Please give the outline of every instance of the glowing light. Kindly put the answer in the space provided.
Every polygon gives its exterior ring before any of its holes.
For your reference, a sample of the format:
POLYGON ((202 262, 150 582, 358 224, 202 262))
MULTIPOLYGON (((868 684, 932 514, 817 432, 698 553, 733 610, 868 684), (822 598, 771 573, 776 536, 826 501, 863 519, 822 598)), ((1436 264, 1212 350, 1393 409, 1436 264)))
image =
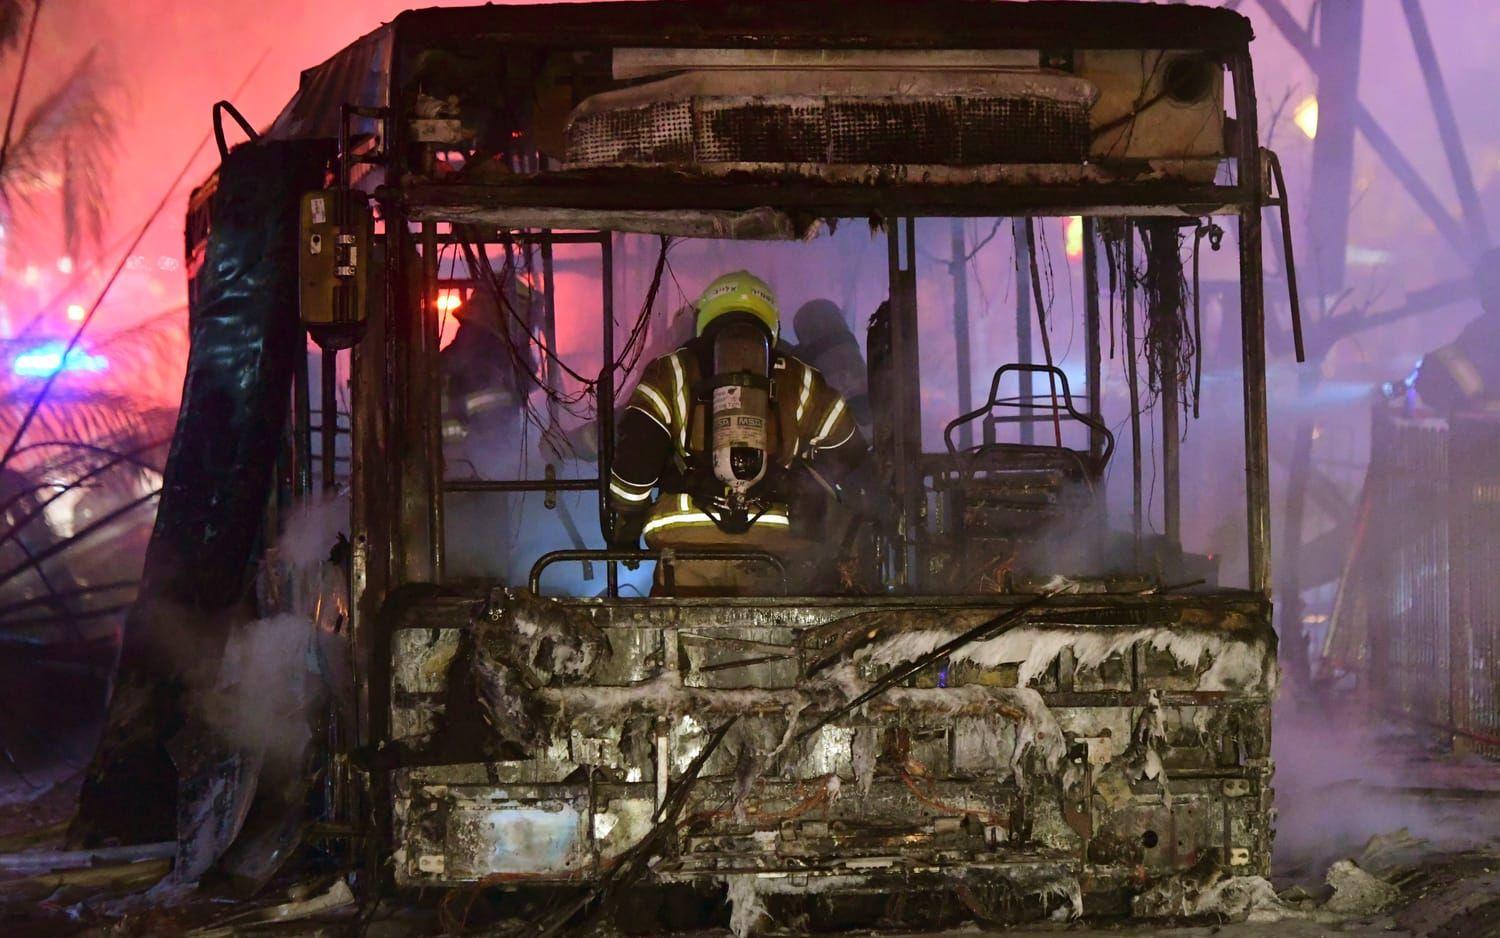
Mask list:
POLYGON ((1316 97, 1310 95, 1302 100, 1295 108, 1293 114, 1293 122, 1304 134, 1310 140, 1315 138, 1318 130, 1319 112, 1319 106, 1316 97))
POLYGON ((40 282, 41 272, 35 265, 27 265, 23 272, 22 278, 24 283, 29 286, 33 286, 40 282))
POLYGON ((70 304, 66 310, 66 315, 68 320, 74 322, 79 322, 86 318, 87 312, 86 308, 80 304, 70 304))
POLYGON ((60 371, 101 372, 107 370, 109 363, 104 356, 91 354, 81 348, 76 347, 64 357, 66 344, 61 342, 51 342, 19 354, 12 360, 11 369, 14 374, 23 377, 48 377, 60 371))
POLYGON ((69 275, 73 273, 74 269, 74 262, 72 258, 68 256, 61 256, 56 262, 56 266, 59 272, 65 275, 69 275))
POLYGON ((458 289, 445 289, 439 291, 436 301, 437 310, 441 313, 448 314, 453 312, 463 305, 463 301, 458 289))
POLYGON ((1072 216, 1067 219, 1065 229, 1065 251, 1068 258, 1078 258, 1082 256, 1084 247, 1084 228, 1082 216, 1072 216))

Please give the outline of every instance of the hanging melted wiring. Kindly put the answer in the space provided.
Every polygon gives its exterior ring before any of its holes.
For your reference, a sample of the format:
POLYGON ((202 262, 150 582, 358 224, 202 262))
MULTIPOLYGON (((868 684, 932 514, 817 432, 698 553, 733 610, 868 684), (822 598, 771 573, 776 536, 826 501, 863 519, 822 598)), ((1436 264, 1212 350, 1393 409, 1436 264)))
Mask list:
MULTIPOLYGON (((597 406, 587 402, 596 397, 601 377, 588 377, 570 365, 538 335, 530 314, 536 302, 534 289, 528 296, 526 317, 517 311, 507 286, 516 279, 514 242, 506 240, 506 262, 498 273, 481 240, 471 232, 460 244, 468 267, 496 300, 505 327, 500 330, 516 370, 550 402, 577 419, 591 421, 597 414, 597 406), (577 385, 577 390, 565 393, 557 388, 558 382, 549 382, 534 362, 533 349, 540 353, 542 368, 559 370, 577 385)), ((652 279, 639 311, 623 345, 606 367, 613 370, 618 379, 628 376, 638 364, 645 347, 645 339, 659 293, 671 239, 662 236, 652 279)), ((545 431, 550 418, 534 404, 529 391, 524 396, 527 421, 545 431)), ((533 253, 528 247, 522 250, 522 272, 531 285, 536 283, 533 253)))

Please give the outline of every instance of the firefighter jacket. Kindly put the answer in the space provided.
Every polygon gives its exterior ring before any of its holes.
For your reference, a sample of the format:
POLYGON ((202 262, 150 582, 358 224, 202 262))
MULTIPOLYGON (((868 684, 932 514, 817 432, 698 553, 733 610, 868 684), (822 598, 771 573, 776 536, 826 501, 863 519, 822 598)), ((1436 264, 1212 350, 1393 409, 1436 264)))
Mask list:
POLYGON ((519 421, 528 380, 523 367, 506 341, 491 328, 465 322, 460 324, 453 340, 440 355, 443 442, 448 445, 461 442, 474 430, 487 427, 499 431, 513 432, 519 421))
MULTIPOLYGON (((708 342, 697 340, 647 365, 621 419, 609 488, 610 503, 620 521, 615 543, 634 544, 642 534, 652 546, 674 533, 701 532, 714 536, 715 522, 700 506, 725 491, 711 470, 708 410, 708 342), (661 493, 652 501, 653 488, 661 493)), ((862 461, 867 447, 844 398, 830 387, 818 370, 787 354, 776 352, 773 360, 767 477, 751 491, 768 502, 752 530, 786 529, 792 526, 784 484, 796 463, 811 465, 827 483, 836 484, 862 461)))
POLYGON ((1454 342, 1430 352, 1421 360, 1416 379, 1416 390, 1428 406, 1443 412, 1476 406, 1500 397, 1500 315, 1487 313, 1469 323, 1454 342))

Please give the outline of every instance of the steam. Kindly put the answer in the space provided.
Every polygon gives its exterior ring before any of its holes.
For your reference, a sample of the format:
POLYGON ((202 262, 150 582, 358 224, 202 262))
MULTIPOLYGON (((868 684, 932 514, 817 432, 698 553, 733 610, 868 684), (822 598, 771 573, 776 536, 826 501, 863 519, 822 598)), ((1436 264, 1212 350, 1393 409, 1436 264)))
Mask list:
POLYGON ((216 685, 204 703, 203 717, 230 747, 263 754, 268 761, 292 760, 299 756, 311 740, 312 726, 309 717, 326 696, 319 660, 324 652, 307 616, 286 612, 248 624, 227 644, 216 685))
POLYGON ((1414 738, 1401 738, 1390 725, 1379 723, 1351 708, 1319 711, 1300 709, 1284 698, 1274 714, 1273 751, 1278 819, 1275 852, 1276 866, 1287 873, 1315 881, 1339 858, 1359 858, 1361 866, 1376 868, 1393 843, 1408 854, 1455 851, 1500 843, 1500 820, 1470 799, 1445 802, 1417 790, 1432 783, 1422 781, 1422 772, 1431 770, 1414 738))
MULTIPOLYGON (((333 703, 347 716, 352 699, 346 630, 347 584, 341 567, 326 558, 348 523, 348 499, 334 496, 314 502, 290 519, 276 547, 266 553, 258 590, 265 617, 231 628, 216 670, 183 665, 192 677, 185 706, 193 721, 168 744, 179 773, 179 849, 172 876, 158 896, 168 902, 179 898, 235 844, 257 797, 265 797, 281 811, 304 811, 310 778, 309 763, 315 731, 325 723, 333 703)), ((261 866, 273 872, 281 856, 258 857, 261 866)), ((178 654, 187 655, 198 644, 184 643, 178 654)))

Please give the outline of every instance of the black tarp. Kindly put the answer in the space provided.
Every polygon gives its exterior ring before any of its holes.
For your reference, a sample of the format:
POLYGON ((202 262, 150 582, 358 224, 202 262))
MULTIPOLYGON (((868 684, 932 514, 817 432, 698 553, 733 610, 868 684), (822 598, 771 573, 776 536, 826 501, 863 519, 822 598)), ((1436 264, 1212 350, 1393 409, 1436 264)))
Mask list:
POLYGON ((297 236, 300 196, 324 184, 324 171, 335 150, 331 141, 260 141, 236 147, 223 161, 211 206, 211 231, 202 266, 195 273, 189 314, 190 349, 181 407, 138 597, 126 620, 121 658, 105 730, 87 774, 70 840, 84 846, 112 839, 132 843, 174 839, 177 774, 167 744, 183 728, 188 689, 209 687, 230 631, 250 619, 254 567, 287 420, 294 362, 304 343, 298 315, 297 236))

